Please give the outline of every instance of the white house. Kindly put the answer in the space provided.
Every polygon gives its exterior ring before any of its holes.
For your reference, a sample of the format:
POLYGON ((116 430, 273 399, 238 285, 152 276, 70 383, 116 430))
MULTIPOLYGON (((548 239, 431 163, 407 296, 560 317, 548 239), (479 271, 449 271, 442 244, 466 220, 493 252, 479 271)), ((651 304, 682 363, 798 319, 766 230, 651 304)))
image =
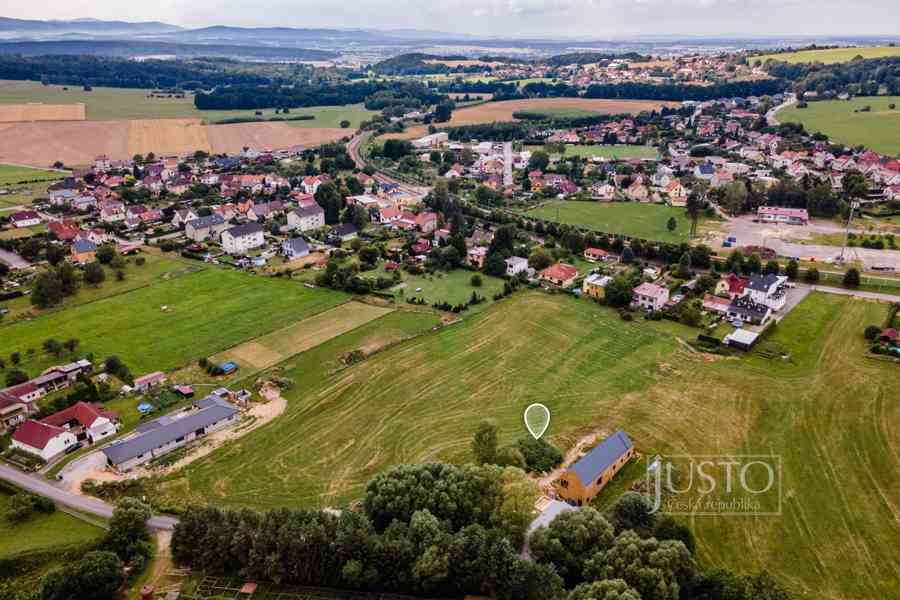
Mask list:
POLYGON ((292 260, 309 256, 310 253, 307 241, 300 237, 286 240, 282 243, 282 253, 288 260, 292 260))
POLYGON ((778 311, 786 305, 786 287, 787 277, 770 274, 768 275, 752 275, 749 280, 745 288, 745 295, 749 297, 753 302, 764 306, 774 311, 778 311))
POLYGON ((16 228, 25 228, 35 226, 41 224, 41 219, 37 212, 33 211, 19 211, 10 216, 10 223, 16 228))
POLYGON ((221 243, 224 250, 230 254, 241 254, 253 249, 261 247, 265 244, 264 233, 264 228, 260 225, 256 223, 247 223, 225 230, 221 236, 221 243))
POLYGON ((79 402, 74 405, 41 420, 43 424, 62 428, 76 435, 76 439, 81 440, 86 439, 93 443, 114 435, 117 430, 118 414, 104 409, 102 405, 94 403, 79 402))
POLYGON ((205 217, 201 217, 187 222, 185 226, 185 236, 196 242, 201 242, 211 238, 216 239, 219 235, 226 227, 225 219, 220 214, 212 214, 205 217))
POLYGON ((669 289, 652 283, 643 283, 633 290, 633 294, 632 305, 643 309, 652 310, 661 310, 669 300, 669 289))
POLYGON ((287 221, 288 229, 293 230, 298 230, 302 232, 323 228, 325 225, 325 217, 324 210, 317 204, 312 206, 300 207, 288 214, 287 221))
POLYGON ((527 259, 520 257, 514 256, 505 260, 506 266, 506 276, 513 277, 521 273, 527 273, 529 268, 528 261, 527 259))
POLYGON ((11 442, 12 447, 37 457, 46 462, 64 454, 68 448, 73 447, 77 442, 76 436, 64 428, 51 425, 30 419, 20 424, 12 435, 11 442))

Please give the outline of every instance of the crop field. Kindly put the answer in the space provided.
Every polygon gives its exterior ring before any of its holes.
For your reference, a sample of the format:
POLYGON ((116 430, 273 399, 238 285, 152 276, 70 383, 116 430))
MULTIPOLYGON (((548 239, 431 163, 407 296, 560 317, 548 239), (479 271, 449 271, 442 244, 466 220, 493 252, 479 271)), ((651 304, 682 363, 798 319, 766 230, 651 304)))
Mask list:
POLYGON ((576 226, 601 232, 637 237, 649 240, 668 242, 685 242, 689 240, 690 222, 685 209, 663 205, 626 202, 601 203, 597 202, 551 201, 538 208, 527 211, 524 215, 551 221, 576 226), (670 232, 667 228, 668 219, 676 218, 676 229, 670 232))
POLYGON ((244 343, 212 357, 212 361, 217 364, 228 361, 234 361, 240 366, 258 370, 274 366, 292 356, 324 343, 330 339, 391 313, 393 309, 375 306, 358 302, 348 302, 284 328, 244 343))
POLYGON ((807 108, 801 109, 792 106, 778 112, 778 119, 782 122, 801 122, 808 131, 825 133, 834 141, 853 146, 862 144, 876 151, 887 155, 896 156, 900 155, 900 97, 872 97, 854 98, 848 101, 834 100, 810 102, 807 108), (872 107, 869 112, 853 112, 866 106, 872 107), (891 104, 895 105, 894 109, 889 108, 891 104))
MULTIPOLYGON (((103 530, 62 512, 58 511, 52 514, 35 513, 24 522, 15 524, 0 518, 0 561, 27 554, 76 545, 98 539, 104 534, 103 530)), ((6 512, 11 496, 0 489, 0 515, 6 512)))
POLYGON ((800 51, 787 53, 774 54, 751 58, 751 62, 758 59, 765 63, 769 58, 790 63, 805 63, 818 62, 829 64, 849 62, 858 56, 869 59, 900 56, 900 47, 892 46, 882 46, 880 47, 856 47, 800 51))
MULTIPOLYGON (((128 364, 135 376, 158 370, 171 370, 204 356, 208 356, 331 308, 346 301, 349 297, 342 293, 306 288, 299 283, 281 279, 267 279, 219 269, 208 269, 203 271, 60 311, 25 322, 15 323, 1 327, 0 356, 6 356, 17 350, 25 354, 28 348, 40 349, 43 341, 51 337, 63 340, 73 336, 80 339, 82 352, 92 352, 98 359, 115 354, 128 364)), ((43 365, 26 362, 22 365, 30 371, 38 371, 43 365)))
MULTIPOLYGON (((517 112, 538 112, 542 113, 555 112, 559 114, 574 111, 578 112, 578 116, 602 114, 635 114, 645 111, 657 110, 661 107, 670 103, 653 101, 635 100, 617 100, 570 98, 538 98, 540 99, 515 100, 486 103, 454 111, 449 123, 441 124, 441 127, 452 127, 475 124, 509 121, 514 121, 513 114, 517 112)), ((402 137, 406 139, 414 139, 427 133, 425 126, 416 126, 407 129, 404 133, 391 137, 402 137)))
POLYGON ((526 293, 497 304, 475 318, 414 339, 348 368, 340 368, 338 357, 377 330, 381 319, 290 360, 282 374, 295 380, 284 416, 157 484, 165 499, 264 508, 279 506, 337 506, 361 496, 367 479, 393 463, 435 460, 469 461, 471 436, 480 419, 494 419, 505 443, 522 435, 521 414, 526 405, 540 400, 551 408, 550 440, 567 448, 582 434, 625 427, 643 453, 714 454, 778 454, 783 464, 783 514, 776 518, 692 518, 702 563, 745 571, 767 569, 798 594, 827 598, 900 597, 900 531, 892 527, 900 485, 900 434, 893 425, 900 416, 900 381, 895 364, 866 359, 862 328, 884 320, 887 305, 840 296, 811 294, 778 327, 765 344, 780 348, 790 359, 769 359, 753 354, 734 361, 687 352, 669 329, 652 322, 625 323, 613 311, 568 297, 526 293))
POLYGON ((85 119, 85 108, 83 104, 47 104, 31 102, 33 103, 0 105, 0 122, 47 121, 68 121, 73 120, 77 121, 85 119))
POLYGON ((115 159, 127 159, 136 154, 189 154, 199 150, 216 153, 236 153, 245 147, 264 149, 279 149, 298 145, 312 147, 350 135, 352 131, 345 129, 291 127, 286 123, 249 123, 218 125, 206 125, 199 119, 165 119, 161 120, 39 122, 29 123, 0 123, 0 136, 16 139, 18 143, 0 145, 0 162, 44 167, 60 161, 69 166, 92 164, 96 156, 103 154, 115 159))
MULTIPOLYGON (((657 148, 649 146, 637 145, 616 144, 612 145, 566 145, 565 157, 576 156, 589 159, 594 157, 617 160, 634 159, 657 159, 659 155, 657 148)), ((527 149, 533 151, 542 149, 542 146, 528 146, 527 149)))

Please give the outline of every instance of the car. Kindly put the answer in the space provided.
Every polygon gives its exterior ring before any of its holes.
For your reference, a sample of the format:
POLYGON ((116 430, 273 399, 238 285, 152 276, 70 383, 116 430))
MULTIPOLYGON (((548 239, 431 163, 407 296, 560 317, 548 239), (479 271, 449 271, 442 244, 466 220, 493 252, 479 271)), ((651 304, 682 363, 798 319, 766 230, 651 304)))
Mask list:
POLYGON ((417 287, 415 291, 418 292, 416 293, 423 292, 423 288, 419 287, 418 289, 417 287))

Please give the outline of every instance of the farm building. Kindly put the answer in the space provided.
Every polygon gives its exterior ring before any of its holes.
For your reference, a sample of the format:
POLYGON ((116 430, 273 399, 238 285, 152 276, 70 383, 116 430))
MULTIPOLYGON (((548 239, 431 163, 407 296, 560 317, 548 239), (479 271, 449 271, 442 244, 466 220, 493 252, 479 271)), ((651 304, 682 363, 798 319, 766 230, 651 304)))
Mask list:
POLYGON ((557 492, 561 498, 573 505, 581 506, 589 504, 593 499, 635 455, 635 449, 628 435, 620 429, 599 444, 565 471, 556 483, 557 492))
POLYGON ((102 449, 109 465, 123 472, 127 471, 215 431, 237 422, 238 418, 238 409, 217 395, 211 395, 194 403, 192 410, 179 417, 164 416, 139 426, 138 433, 132 437, 112 444, 102 449))
POLYGON ((797 225, 804 225, 808 224, 809 218, 808 211, 803 209, 763 206, 758 208, 757 217, 761 222, 782 223, 797 225))

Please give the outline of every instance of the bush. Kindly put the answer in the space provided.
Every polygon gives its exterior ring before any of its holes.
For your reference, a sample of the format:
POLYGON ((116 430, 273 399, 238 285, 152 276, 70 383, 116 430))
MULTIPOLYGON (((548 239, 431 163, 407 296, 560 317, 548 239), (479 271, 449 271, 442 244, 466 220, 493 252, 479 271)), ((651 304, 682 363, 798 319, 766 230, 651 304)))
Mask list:
POLYGON ((845 274, 843 278, 843 284, 848 287, 859 287, 861 279, 859 270, 855 268, 850 268, 845 274))
POLYGON ((527 470, 534 472, 543 472, 550 471, 561 463, 563 459, 563 454, 558 448, 541 439, 535 439, 531 437, 523 437, 516 442, 515 448, 520 451, 524 458, 527 470))
POLYGON ((818 270, 814 266, 813 268, 808 269, 804 275, 804 281, 811 283, 815 283, 819 281, 820 275, 818 270))
POLYGON ((865 328, 864 335, 867 340, 873 341, 879 337, 881 333, 881 328, 875 325, 870 325, 865 328))
POLYGON ((480 275, 476 274, 471 277, 471 286, 474 287, 481 287, 483 283, 482 277, 480 275))

